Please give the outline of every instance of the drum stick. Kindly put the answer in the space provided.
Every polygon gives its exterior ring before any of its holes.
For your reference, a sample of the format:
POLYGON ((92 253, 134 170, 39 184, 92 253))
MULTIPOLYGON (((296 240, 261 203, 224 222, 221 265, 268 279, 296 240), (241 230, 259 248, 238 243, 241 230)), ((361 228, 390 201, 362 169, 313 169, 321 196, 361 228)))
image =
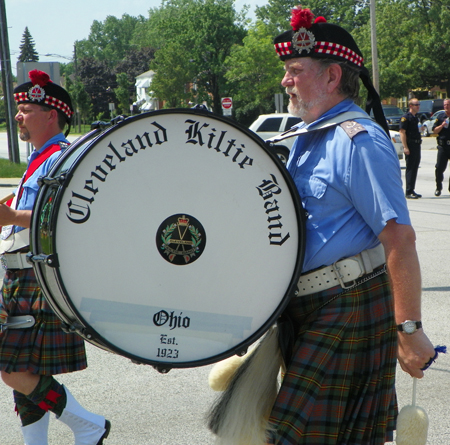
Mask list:
POLYGON ((15 195, 12 193, 10 194, 5 197, 1 199, 0 200, 0 204, 5 204, 8 200, 13 199, 15 195))

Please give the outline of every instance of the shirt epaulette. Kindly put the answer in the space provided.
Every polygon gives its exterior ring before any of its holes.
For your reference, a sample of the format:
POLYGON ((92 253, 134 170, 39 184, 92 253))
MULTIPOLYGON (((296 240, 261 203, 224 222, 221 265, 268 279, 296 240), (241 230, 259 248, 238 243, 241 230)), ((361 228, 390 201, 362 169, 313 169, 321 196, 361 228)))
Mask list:
POLYGON ((353 120, 349 120, 344 122, 340 124, 340 126, 345 132, 349 137, 351 140, 356 135, 362 132, 367 132, 367 131, 364 126, 357 122, 353 120))

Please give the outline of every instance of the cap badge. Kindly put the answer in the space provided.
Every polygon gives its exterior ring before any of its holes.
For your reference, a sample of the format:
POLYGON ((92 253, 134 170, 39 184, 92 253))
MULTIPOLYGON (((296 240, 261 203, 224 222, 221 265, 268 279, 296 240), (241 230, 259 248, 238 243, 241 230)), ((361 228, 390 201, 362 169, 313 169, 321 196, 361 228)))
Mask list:
POLYGON ((315 38, 314 34, 310 31, 303 27, 293 34, 292 42, 294 47, 297 51, 300 55, 302 51, 310 52, 315 45, 315 38))
POLYGON ((35 101, 42 101, 45 97, 45 93, 44 89, 40 86, 36 84, 31 87, 28 92, 28 96, 30 100, 35 101))

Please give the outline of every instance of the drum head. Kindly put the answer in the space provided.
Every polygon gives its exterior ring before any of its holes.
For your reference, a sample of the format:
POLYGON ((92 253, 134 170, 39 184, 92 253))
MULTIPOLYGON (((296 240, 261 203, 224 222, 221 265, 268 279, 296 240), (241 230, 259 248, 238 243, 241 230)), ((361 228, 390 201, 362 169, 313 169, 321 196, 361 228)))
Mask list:
POLYGON ((101 134, 79 155, 65 175, 65 181, 53 204, 52 241, 57 258, 56 273, 63 297, 47 296, 58 306, 58 299, 64 299, 79 322, 89 328, 90 338, 104 345, 110 350, 139 362, 166 367, 184 367, 204 365, 243 351, 270 327, 293 295, 303 260, 304 224, 301 204, 292 180, 281 162, 265 148, 263 141, 251 132, 226 119, 204 112, 184 109, 153 112, 130 118, 101 134))

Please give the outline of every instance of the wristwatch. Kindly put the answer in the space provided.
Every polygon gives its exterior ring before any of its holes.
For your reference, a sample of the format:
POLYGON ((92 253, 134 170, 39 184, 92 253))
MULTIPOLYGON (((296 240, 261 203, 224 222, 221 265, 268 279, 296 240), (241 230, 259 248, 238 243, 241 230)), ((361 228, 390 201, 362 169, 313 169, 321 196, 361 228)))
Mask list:
POLYGON ((407 334, 411 334, 415 333, 418 329, 422 328, 422 321, 417 321, 407 320, 402 323, 397 325, 397 328, 399 332, 403 332, 407 334))

